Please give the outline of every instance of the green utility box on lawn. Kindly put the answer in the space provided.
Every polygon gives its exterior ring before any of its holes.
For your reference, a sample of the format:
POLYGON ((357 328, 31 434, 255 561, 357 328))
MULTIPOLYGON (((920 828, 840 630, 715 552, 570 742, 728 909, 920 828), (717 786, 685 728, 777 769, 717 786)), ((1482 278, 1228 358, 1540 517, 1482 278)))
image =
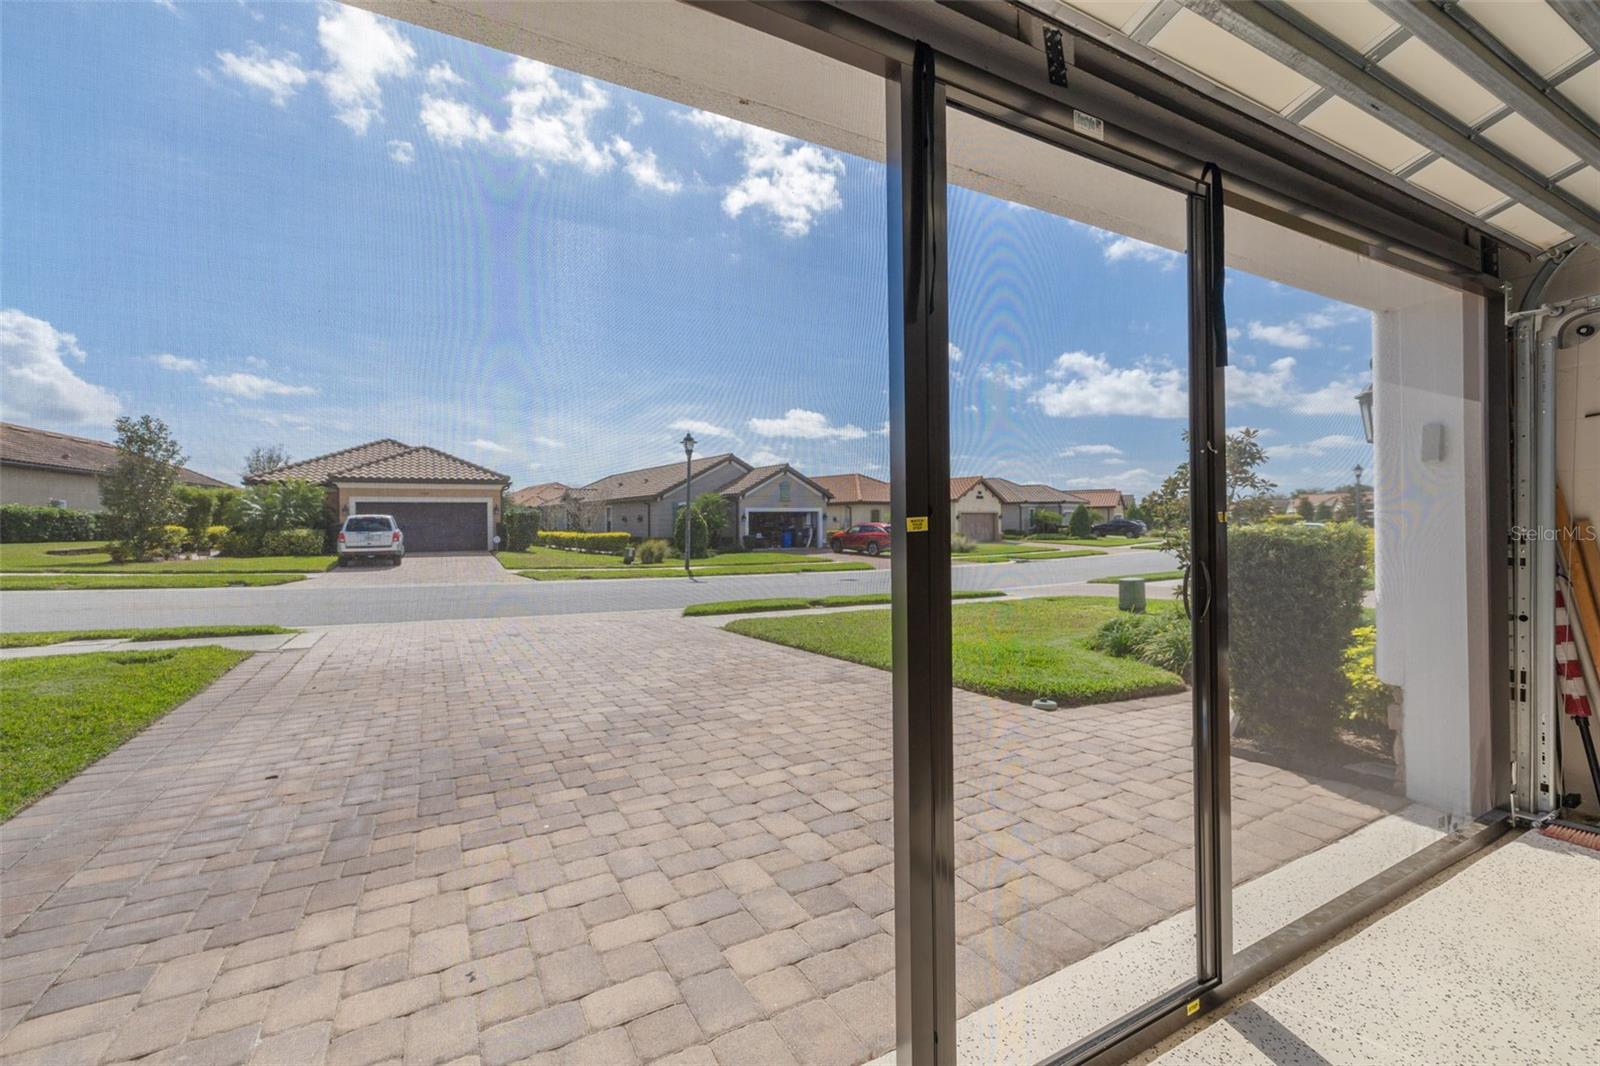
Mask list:
POLYGON ((1118 583, 1119 597, 1119 610, 1128 612, 1144 613, 1146 606, 1146 579, 1137 577, 1121 578, 1118 583))

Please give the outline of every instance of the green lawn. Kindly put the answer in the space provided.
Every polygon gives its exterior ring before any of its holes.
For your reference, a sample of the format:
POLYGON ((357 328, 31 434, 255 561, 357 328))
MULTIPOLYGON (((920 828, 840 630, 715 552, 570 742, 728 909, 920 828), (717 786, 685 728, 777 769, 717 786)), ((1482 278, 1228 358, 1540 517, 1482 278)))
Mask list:
MULTIPOLYGON (((683 616, 701 616, 782 611, 824 607, 842 607, 889 604, 893 601, 890 593, 863 593, 806 598, 788 597, 708 602, 689 606, 684 609, 683 616)), ((952 593, 952 600, 1003 597, 1003 592, 991 590, 959 590, 952 593)))
POLYGON ((1072 549, 1059 549, 1049 545, 1041 545, 1034 547, 1007 549, 999 545, 984 545, 974 552, 952 554, 951 561, 966 564, 980 564, 1010 562, 1032 562, 1052 559, 1071 558, 1107 554, 1103 551, 1082 548, 1072 549))
MULTIPOLYGON (((540 581, 664 578, 683 578, 684 574, 680 560, 675 566, 631 566, 594 570, 519 570, 520 576, 540 581)), ((812 563, 719 566, 714 558, 709 566, 704 562, 696 564, 693 570, 694 577, 854 571, 874 569, 869 563, 835 563, 823 561, 812 563)))
MULTIPOLYGON (((1100 597, 1053 597, 961 606, 953 610, 953 670, 956 687, 1026 703, 1043 695, 1066 707, 1183 691, 1183 682, 1175 675, 1129 659, 1119 659, 1090 650, 1085 643, 1099 625, 1118 614, 1114 604, 1100 597)), ((724 630, 882 669, 891 668, 890 614, 886 611, 855 611, 779 618, 754 618, 729 621, 724 630)))
POLYGON ((128 628, 95 630, 19 632, 0 634, 0 648, 32 647, 79 641, 121 639, 139 642, 215 637, 294 633, 298 630, 272 625, 203 625, 159 628, 128 628))
POLYGON ((1015 557, 1014 561, 1021 563, 1028 563, 1045 560, 1105 555, 1108 552, 1092 549, 1079 548, 1026 553, 1015 557))
POLYGON ((1105 547, 1138 547, 1154 543, 1150 537, 1134 537, 1112 536, 1076 538, 1063 534, 1054 535, 1036 535, 1018 540, 1012 540, 1007 543, 1023 545, 1045 545, 1066 544, 1105 547))
POLYGON ((326 571, 337 561, 334 555, 302 556, 214 557, 208 559, 114 564, 103 549, 77 555, 78 550, 103 548, 103 542, 53 542, 48 543, 0 545, 0 572, 42 571, 117 573, 135 574, 142 573, 197 574, 230 573, 308 573, 326 571), (75 554, 50 554, 64 550, 75 554))
POLYGON ((304 574, 204 573, 170 575, 158 573, 148 574, 124 574, 113 572, 106 576, 77 573, 56 575, 50 574, 0 574, 0 591, 75 590, 114 590, 160 588, 199 588, 278 585, 306 580, 304 574))
POLYGON ((541 546, 531 546, 523 551, 500 551, 495 554, 505 568, 516 570, 543 568, 571 568, 594 569, 625 566, 622 556, 588 552, 581 552, 541 546))
POLYGON ((92 653, 0 661, 0 819, 6 818, 126 741, 156 718, 200 692, 250 653, 213 646, 152 651, 92 653))
POLYGON ((1147 581, 1181 580, 1184 571, 1178 570, 1169 570, 1146 573, 1119 575, 1093 578, 1087 583, 1115 585, 1125 578, 1141 578, 1147 581))

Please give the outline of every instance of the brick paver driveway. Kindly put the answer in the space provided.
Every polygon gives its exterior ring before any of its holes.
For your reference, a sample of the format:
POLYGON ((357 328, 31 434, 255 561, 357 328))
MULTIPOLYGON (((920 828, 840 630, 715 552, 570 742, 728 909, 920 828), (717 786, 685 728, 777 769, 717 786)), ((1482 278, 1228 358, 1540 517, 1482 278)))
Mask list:
MULTIPOLYGON (((749 1066, 859 1062, 890 1047, 894 1033, 888 676, 659 615, 634 615, 397 625, 335 630, 309 650, 261 654, 6 826, 0 1056, 9 1064, 144 1061, 208 1063, 678 1062, 749 1066)), ((1172 699, 1045 714, 959 692, 959 992, 963 1011, 979 1006, 1190 904, 1186 700, 1172 699)), ((1255 766, 1263 786, 1236 807, 1243 875, 1310 851, 1378 815, 1380 798, 1255 766)))

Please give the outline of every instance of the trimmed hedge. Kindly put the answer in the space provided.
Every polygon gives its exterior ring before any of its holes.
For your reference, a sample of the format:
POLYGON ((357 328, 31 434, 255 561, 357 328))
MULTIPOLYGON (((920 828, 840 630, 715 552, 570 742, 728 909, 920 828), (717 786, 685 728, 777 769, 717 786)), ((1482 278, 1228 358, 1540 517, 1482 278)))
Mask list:
POLYGON ((534 537, 533 544, 551 547, 620 555, 633 539, 632 535, 624 532, 607 533, 574 531, 540 531, 534 537))
POLYGON ((323 531, 307 528, 294 528, 273 531, 265 534, 261 541, 260 554, 266 556, 313 556, 323 554, 325 537, 323 531))
POLYGON ((1348 686, 1343 658, 1361 618, 1367 542, 1366 530, 1348 522, 1316 528, 1298 524, 1285 526, 1262 523, 1228 531, 1229 575, 1231 586, 1229 666, 1236 734, 1291 743, 1329 741, 1346 714, 1348 686))
POLYGON ((31 543, 88 541, 106 537, 110 534, 103 528, 101 516, 97 513, 64 508, 10 504, 0 506, 0 543, 31 543))

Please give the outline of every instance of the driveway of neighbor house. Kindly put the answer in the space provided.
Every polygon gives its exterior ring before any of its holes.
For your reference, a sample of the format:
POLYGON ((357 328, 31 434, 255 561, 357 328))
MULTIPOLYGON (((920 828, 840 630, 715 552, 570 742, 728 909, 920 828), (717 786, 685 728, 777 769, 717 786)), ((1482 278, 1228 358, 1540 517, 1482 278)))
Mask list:
MULTIPOLYGON (((9 1062, 109 1062, 169 1051, 174 1062, 443 1062, 475 1053, 485 1063, 655 1061, 689 1049, 683 1061, 860 1063, 894 1044, 889 679, 886 673, 716 631, 663 613, 349 627, 329 631, 307 648, 261 653, 5 826, 3 858, 6 997, 0 1009, 0 1057, 9 1062)), ((1192 882, 1188 708, 1183 696, 1044 714, 957 691, 958 1000, 965 1013, 1191 905, 1192 882)), ((1235 808, 1237 873, 1245 878, 1314 850, 1398 806, 1394 798, 1237 761, 1261 786, 1235 808)))
POLYGON ((502 566, 491 553, 409 553, 398 567, 383 561, 357 560, 314 576, 315 589, 342 588, 389 588, 431 585, 465 586, 493 584, 525 585, 527 581, 502 566))

